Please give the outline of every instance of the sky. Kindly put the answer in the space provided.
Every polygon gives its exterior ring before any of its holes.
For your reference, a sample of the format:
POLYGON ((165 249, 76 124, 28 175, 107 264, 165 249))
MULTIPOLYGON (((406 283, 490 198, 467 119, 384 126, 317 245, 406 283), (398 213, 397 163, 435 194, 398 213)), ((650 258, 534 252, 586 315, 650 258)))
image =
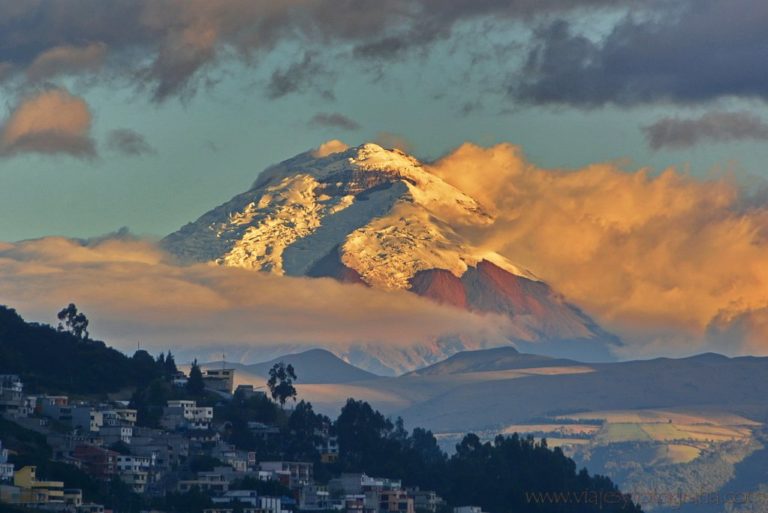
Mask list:
MULTIPOLYGON (((628 170, 644 167, 659 171, 674 165, 700 177, 730 171, 751 181, 765 178, 763 163, 768 156, 764 77, 759 72, 768 38, 762 34, 767 8, 756 0, 690 2, 685 0, 637 3, 589 0, 575 2, 512 0, 389 0, 381 2, 291 1, 276 7, 267 2, 154 1, 0 2, 2 97, 6 112, 0 178, 0 240, 13 241, 50 235, 94 236, 126 226, 136 233, 162 236, 244 189, 263 168, 335 137, 354 145, 371 140, 404 144, 421 159, 436 159, 467 140, 485 146, 506 141, 521 146, 531 160, 542 167, 577 168, 595 162, 620 160, 628 170), (84 102, 86 126, 58 126, 71 134, 50 145, 41 143, 49 126, 32 128, 44 134, 35 142, 14 141, 10 127, 21 106, 54 89, 84 102), (646 41, 654 31, 660 34, 650 47, 646 41)), ((38 108, 53 119, 64 114, 51 102, 38 108)))
MULTIPOLYGON (((475 236, 534 267, 571 297, 629 339, 645 318, 664 336, 645 337, 642 347, 699 349, 730 341, 732 330, 744 331, 732 352, 762 352, 755 338, 763 329, 768 297, 764 292, 765 181, 768 176, 768 76, 763 72, 768 43, 768 4, 759 0, 291 0, 78 0, 0 0, 0 240, 17 256, 27 240, 49 237, 93 238, 125 228, 147 240, 158 239, 247 188, 264 168, 335 138, 354 145, 369 141, 402 148, 442 170, 477 150, 457 180, 481 197, 489 186, 536 207, 530 226, 554 219, 551 205, 573 205, 583 224, 550 223, 553 235, 594 234, 578 259, 545 245, 548 239, 516 227, 475 236), (593 270, 608 267, 615 280, 605 284, 593 270), (620 189, 629 202, 604 208, 620 189), (622 237, 597 230, 607 224, 621 226, 622 237), (506 164, 487 158, 500 143, 506 164), (667 252, 650 262, 638 250, 667 252), (674 330, 681 326, 697 333, 695 340, 674 330), (694 241, 678 237, 693 229, 694 241)), ((516 208, 503 198, 493 197, 502 219, 516 208)))

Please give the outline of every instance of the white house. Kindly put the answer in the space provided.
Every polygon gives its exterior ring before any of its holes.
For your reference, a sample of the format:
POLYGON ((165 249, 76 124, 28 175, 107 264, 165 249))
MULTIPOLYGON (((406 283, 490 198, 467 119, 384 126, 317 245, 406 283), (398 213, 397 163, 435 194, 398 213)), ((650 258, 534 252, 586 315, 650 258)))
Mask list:
POLYGON ((4 482, 11 481, 14 476, 14 465, 8 462, 8 450, 3 448, 1 440, 0 442, 0 482, 4 482))

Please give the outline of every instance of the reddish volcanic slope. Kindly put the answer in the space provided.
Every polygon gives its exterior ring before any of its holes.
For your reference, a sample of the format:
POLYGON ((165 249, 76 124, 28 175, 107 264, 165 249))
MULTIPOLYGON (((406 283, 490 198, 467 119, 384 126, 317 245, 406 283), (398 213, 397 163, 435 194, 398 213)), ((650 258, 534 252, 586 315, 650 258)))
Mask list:
POLYGON ((510 315, 532 315, 537 317, 546 316, 553 303, 562 304, 546 284, 515 275, 483 259, 476 267, 470 267, 460 279, 445 269, 435 269, 420 271, 411 280, 410 291, 438 302, 476 311, 502 313, 510 315))
POLYGON ((544 283, 513 274, 484 259, 475 267, 470 267, 460 279, 445 269, 435 269, 418 272, 412 279, 410 291, 437 302, 479 312, 499 313, 520 321, 530 337, 544 341, 589 340, 596 336, 615 341, 614 337, 604 332, 587 316, 544 283))
POLYGON ((466 292, 463 282, 449 271, 442 269, 432 269, 418 272, 410 281, 411 285, 410 290, 419 295, 433 300, 439 303, 452 305, 464 309, 468 308, 466 292))
POLYGON ((530 314, 538 317, 546 314, 548 309, 555 298, 549 286, 544 283, 527 279, 508 272, 492 263, 484 260, 479 263, 476 268, 469 268, 461 279, 467 293, 469 303, 472 309, 480 311, 491 311, 516 315, 530 314))

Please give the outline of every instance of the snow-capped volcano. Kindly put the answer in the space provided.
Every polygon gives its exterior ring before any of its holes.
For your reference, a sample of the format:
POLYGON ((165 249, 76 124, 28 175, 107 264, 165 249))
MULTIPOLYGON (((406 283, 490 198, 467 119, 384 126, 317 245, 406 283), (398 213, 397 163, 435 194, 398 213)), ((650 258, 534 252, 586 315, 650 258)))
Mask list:
MULTIPOLYGON (((570 305, 536 277, 499 254, 476 248, 457 233, 457 227, 485 226, 495 220, 475 199, 427 171, 418 160, 400 151, 383 148, 373 143, 336 152, 306 152, 263 171, 251 188, 165 238, 164 246, 184 262, 209 262, 283 275, 319 277, 324 276, 384 289, 406 289, 437 301, 473 310, 509 314, 516 328, 509 338, 520 347, 529 343, 546 352, 548 347, 559 355, 584 356, 584 346, 605 354, 605 343, 616 343, 616 339, 600 330, 588 317, 570 305)), ((482 343, 453 342, 437 344, 431 341, 432 351, 415 351, 405 364, 395 355, 389 356, 378 347, 375 356, 363 350, 379 364, 400 371, 429 364, 462 349, 482 347, 482 343)))

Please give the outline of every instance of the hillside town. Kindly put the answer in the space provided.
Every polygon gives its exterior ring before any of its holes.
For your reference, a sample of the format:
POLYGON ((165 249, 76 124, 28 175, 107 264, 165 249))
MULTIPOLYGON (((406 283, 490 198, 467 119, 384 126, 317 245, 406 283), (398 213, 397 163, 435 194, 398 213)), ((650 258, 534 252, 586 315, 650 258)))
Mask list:
MULTIPOLYGON (((223 440, 222 435, 230 426, 218 419, 215 407, 198 405, 195 400, 169 400, 163 409, 159 429, 137 426, 137 411, 125 401, 96 402, 79 400, 65 395, 25 394, 23 381, 16 375, 1 375, 0 380, 0 410, 4 419, 43 436, 52 450, 52 460, 76 467, 97 481, 120 480, 133 492, 145 496, 162 496, 168 493, 198 493, 208 497, 213 506, 204 513, 273 513, 335 511, 351 513, 435 513, 444 507, 444 502, 434 491, 406 488, 399 479, 369 476, 364 473, 344 473, 321 484, 315 480, 313 462, 264 460, 258 452, 240 450, 223 440), (261 484, 274 484, 273 489, 283 493, 265 494, 258 491, 261 484), (198 469, 200 461, 213 462, 207 469, 198 469)), ((82 492, 65 481, 50 481, 33 466, 15 467, 9 460, 9 453, 0 440, 0 502, 43 511, 82 513, 102 513, 111 511, 100 504, 87 501, 82 492)), ((267 393, 248 385, 234 386, 234 370, 223 368, 202 371, 206 390, 226 401, 234 397, 267 399, 267 393)), ((317 431, 317 449, 324 463, 333 463, 338 457, 338 439, 327 429, 317 431)), ((248 429, 257 437, 266 440, 280 432, 276 426, 258 422, 248 422, 248 429)), ((185 387, 189 381, 186 374, 179 372, 173 378, 174 387, 185 387)), ((454 508, 454 513, 480 513, 480 507, 454 508)))

